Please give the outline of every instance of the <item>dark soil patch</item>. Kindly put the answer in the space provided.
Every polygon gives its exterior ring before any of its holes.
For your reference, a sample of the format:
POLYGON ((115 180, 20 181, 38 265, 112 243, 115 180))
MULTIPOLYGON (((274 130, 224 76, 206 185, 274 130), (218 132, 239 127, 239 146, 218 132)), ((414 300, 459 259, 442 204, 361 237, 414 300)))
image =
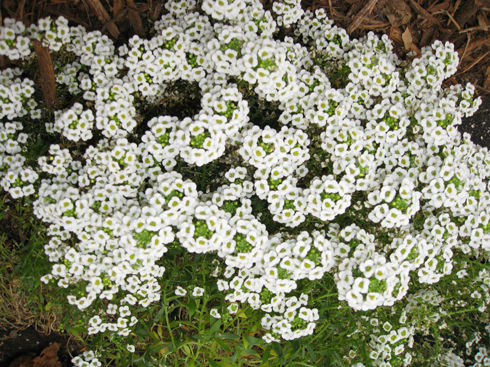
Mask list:
POLYGON ((490 95, 486 95, 481 97, 482 99, 482 103, 478 111, 472 116, 468 118, 465 118, 459 128, 460 132, 466 132, 471 134, 471 140, 475 143, 490 149, 490 95))
POLYGON ((58 366, 72 366, 71 361, 72 357, 80 352, 81 347, 72 339, 65 335, 53 333, 49 335, 45 335, 35 330, 33 326, 18 332, 13 331, 9 334, 5 336, 0 335, 0 367, 28 366, 32 366, 32 360, 38 357, 37 362, 39 367, 46 367, 57 366, 51 362, 59 361, 58 366), (40 357, 42 351, 54 343, 56 343, 60 346, 57 352, 57 358, 49 358, 45 355, 40 357), (18 357, 26 357, 21 359, 18 357))

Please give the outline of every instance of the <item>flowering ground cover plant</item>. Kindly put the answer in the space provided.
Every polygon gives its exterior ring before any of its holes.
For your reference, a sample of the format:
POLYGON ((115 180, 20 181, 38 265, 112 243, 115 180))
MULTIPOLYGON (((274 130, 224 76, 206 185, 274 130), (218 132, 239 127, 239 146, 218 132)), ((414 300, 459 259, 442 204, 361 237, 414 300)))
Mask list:
POLYGON ((471 85, 442 88, 442 82, 457 70, 458 57, 451 44, 438 42, 422 50, 422 57, 399 60, 387 36, 350 39, 345 30, 334 26, 322 10, 303 12, 298 0, 277 1, 269 12, 256 0, 174 0, 165 3, 167 12, 155 25, 151 40, 135 36, 119 48, 99 32, 69 25, 65 18, 45 19, 28 28, 8 18, 0 31, 0 54, 27 64, 35 58, 30 40, 40 40, 54 57, 60 109, 44 111, 37 87, 20 67, 1 70, 0 185, 12 197, 32 206, 34 215, 46 225, 45 254, 52 265, 42 281, 58 288, 63 300, 72 306, 77 319, 62 326, 84 337, 92 350, 72 359, 75 366, 120 365, 200 364, 223 365, 290 365, 297 360, 307 365, 405 366, 412 365, 464 365, 465 358, 475 365, 490 365, 485 346, 490 334, 488 323, 490 230, 489 152, 456 130, 463 117, 473 115, 480 103, 471 85), (45 151, 34 151, 40 135, 46 139, 45 151))

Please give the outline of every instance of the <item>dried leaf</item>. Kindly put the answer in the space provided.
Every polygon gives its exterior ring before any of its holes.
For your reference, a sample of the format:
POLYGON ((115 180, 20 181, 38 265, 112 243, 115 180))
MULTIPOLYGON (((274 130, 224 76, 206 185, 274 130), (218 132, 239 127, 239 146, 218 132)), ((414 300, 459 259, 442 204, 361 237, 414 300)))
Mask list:
POLYGON ((117 18, 120 12, 121 12, 125 5, 124 0, 113 0, 113 2, 112 13, 114 18, 117 18))
POLYGON ((120 33, 116 25, 112 21, 109 15, 99 0, 85 0, 91 8, 95 13, 100 22, 105 26, 113 38, 118 38, 120 33))
POLYGON ((402 34, 402 36, 401 36, 403 41, 404 47, 406 51, 410 51, 412 48, 412 35, 409 28, 408 26, 402 34))
POLYGON ((55 77, 54 70, 50 54, 48 48, 42 46, 41 42, 37 40, 33 40, 32 43, 38 60, 40 76, 40 83, 45 103, 48 108, 52 108, 56 99, 56 90, 55 77))

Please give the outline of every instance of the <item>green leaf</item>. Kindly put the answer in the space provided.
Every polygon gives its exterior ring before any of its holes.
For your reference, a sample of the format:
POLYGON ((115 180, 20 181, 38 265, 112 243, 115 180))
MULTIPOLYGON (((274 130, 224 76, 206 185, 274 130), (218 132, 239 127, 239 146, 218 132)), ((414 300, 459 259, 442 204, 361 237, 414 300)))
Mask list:
POLYGON ((188 311, 189 315, 189 317, 191 317, 195 314, 197 307, 195 300, 191 298, 187 304, 186 307, 188 311))
POLYGON ((211 326, 209 330, 209 334, 214 335, 219 329, 221 325, 221 320, 216 320, 211 326))

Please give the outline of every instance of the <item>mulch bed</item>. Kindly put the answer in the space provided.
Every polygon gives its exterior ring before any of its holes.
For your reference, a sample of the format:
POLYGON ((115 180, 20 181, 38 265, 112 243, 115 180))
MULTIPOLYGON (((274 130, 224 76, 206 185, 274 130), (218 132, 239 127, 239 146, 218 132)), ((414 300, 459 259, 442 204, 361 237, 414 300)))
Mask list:
MULTIPOLYGON (((313 10, 324 7, 328 15, 337 25, 344 27, 352 37, 359 37, 371 31, 388 34, 393 41, 397 54, 403 57, 409 52, 420 53, 420 49, 438 39, 453 42, 460 58, 460 65, 456 74, 447 81, 445 85, 473 83, 476 87, 476 93, 484 99, 480 110, 472 118, 464 120, 461 130, 471 133, 473 142, 490 148, 489 120, 490 110, 490 51, 489 22, 490 0, 312 0, 303 0, 303 8, 313 10)), ((160 18, 165 1, 153 0, 142 1, 132 0, 2 0, 0 7, 0 21, 8 16, 21 20, 27 24, 35 22, 40 18, 48 16, 56 17, 62 15, 74 24, 80 24, 90 30, 98 29, 113 39, 118 44, 123 44, 133 33, 148 38, 151 22, 160 18)), ((56 335, 44 336, 28 328, 15 337, 4 341, 0 348, 0 365, 18 354, 17 347, 25 347, 24 351, 32 350, 34 354, 38 353, 60 337, 56 335), (22 336, 31 334, 31 338, 22 336)), ((273 0, 262 0, 266 8, 270 8, 273 0)), ((0 68, 8 65, 8 60, 0 58, 0 68)), ((60 354, 67 355, 66 348, 61 347, 60 354)))

